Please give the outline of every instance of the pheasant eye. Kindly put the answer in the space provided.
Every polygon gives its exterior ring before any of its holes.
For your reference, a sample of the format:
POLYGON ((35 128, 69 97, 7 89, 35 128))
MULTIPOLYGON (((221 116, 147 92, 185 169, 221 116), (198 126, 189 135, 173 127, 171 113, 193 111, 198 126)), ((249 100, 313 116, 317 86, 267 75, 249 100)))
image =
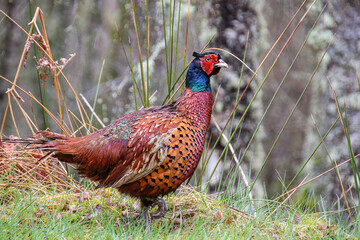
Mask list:
POLYGON ((207 62, 209 62, 211 59, 209 57, 204 60, 207 62))

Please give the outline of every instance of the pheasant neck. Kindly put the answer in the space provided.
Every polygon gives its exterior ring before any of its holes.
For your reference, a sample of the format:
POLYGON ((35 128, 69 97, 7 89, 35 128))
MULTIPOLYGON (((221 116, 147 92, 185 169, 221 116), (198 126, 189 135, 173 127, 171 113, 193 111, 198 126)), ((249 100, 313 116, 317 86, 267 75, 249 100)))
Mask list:
POLYGON ((212 110, 212 105, 213 101, 211 92, 194 92, 190 89, 186 88, 184 94, 177 100, 176 104, 176 108, 180 111, 184 113, 190 119, 205 125, 205 126, 209 126, 212 110))
POLYGON ((186 80, 186 88, 192 91, 193 92, 211 92, 210 80, 210 76, 208 75, 199 67, 195 64, 201 64, 194 60, 191 64, 187 73, 186 80))

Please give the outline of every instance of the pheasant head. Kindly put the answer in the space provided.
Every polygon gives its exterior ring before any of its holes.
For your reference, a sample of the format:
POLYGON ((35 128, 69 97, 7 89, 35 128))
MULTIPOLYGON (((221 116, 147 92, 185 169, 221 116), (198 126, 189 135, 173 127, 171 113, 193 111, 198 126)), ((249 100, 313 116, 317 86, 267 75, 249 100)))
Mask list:
POLYGON ((186 88, 190 89, 193 92, 211 92, 210 77, 219 73, 220 69, 223 67, 227 68, 229 66, 222 60, 220 55, 212 52, 198 53, 194 52, 193 55, 195 58, 190 65, 186 78, 186 88))

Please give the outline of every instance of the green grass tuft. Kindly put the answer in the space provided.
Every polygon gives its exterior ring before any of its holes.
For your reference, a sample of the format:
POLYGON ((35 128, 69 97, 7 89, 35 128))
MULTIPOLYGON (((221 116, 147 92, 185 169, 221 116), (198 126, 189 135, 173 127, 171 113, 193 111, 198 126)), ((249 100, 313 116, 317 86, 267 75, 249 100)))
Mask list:
POLYGON ((169 211, 164 218, 153 221, 151 231, 147 234, 140 213, 139 204, 132 198, 119 194, 115 189, 102 189, 94 190, 84 187, 80 189, 70 189, 59 192, 52 191, 42 192, 11 187, 6 189, 1 196, 0 213, 0 236, 4 239, 10 238, 15 239, 26 237, 33 239, 47 238, 52 239, 88 239, 92 238, 111 239, 129 238, 134 239, 204 239, 208 238, 215 239, 315 239, 327 238, 334 239, 355 239, 358 230, 354 230, 351 234, 344 231, 351 226, 341 227, 332 224, 329 218, 319 213, 307 213, 300 209, 284 205, 279 208, 279 202, 267 202, 261 210, 244 212, 237 209, 246 209, 246 203, 250 199, 240 199, 217 195, 209 196, 191 187, 183 186, 174 194, 169 195, 165 199, 168 204, 169 211), (268 219, 269 213, 278 208, 272 217, 268 219))

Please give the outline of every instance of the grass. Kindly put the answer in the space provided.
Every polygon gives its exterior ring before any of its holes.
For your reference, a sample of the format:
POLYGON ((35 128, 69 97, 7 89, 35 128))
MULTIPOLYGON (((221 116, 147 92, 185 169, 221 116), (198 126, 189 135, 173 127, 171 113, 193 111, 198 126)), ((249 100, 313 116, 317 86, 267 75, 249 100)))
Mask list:
POLYGON ((170 210, 164 218, 153 221, 151 231, 147 232, 140 217, 139 205, 134 199, 120 194, 114 189, 101 189, 95 190, 85 187, 77 190, 73 189, 58 191, 54 189, 42 192, 11 187, 2 192, 0 210, 0 236, 4 239, 10 238, 15 239, 26 237, 32 239, 121 239, 125 238, 138 239, 274 239, 355 239, 356 233, 351 235, 343 228, 332 224, 325 214, 317 213, 307 213, 291 206, 282 206, 270 219, 268 214, 280 205, 276 202, 268 202, 265 207, 255 212, 250 210, 245 213, 237 209, 245 209, 249 199, 241 199, 225 197, 220 194, 211 196, 202 193, 191 187, 182 186, 175 194, 168 195, 165 199, 170 210))
MULTIPOLYGON (((6 146, 2 153, 0 145, 0 233, 2 238, 14 238, 87 239, 91 238, 108 239, 245 239, 354 239, 360 235, 358 227, 357 205, 348 191, 344 189, 338 167, 350 162, 354 173, 355 193, 359 196, 358 178, 359 174, 351 144, 347 125, 346 108, 340 106, 333 89, 340 120, 348 140, 350 159, 339 164, 332 160, 333 168, 329 171, 336 171, 340 182, 346 205, 340 204, 341 197, 333 209, 328 209, 327 204, 318 197, 307 192, 306 185, 322 177, 326 172, 309 180, 304 178, 298 186, 291 186, 299 180, 300 174, 320 146, 327 135, 320 135, 319 143, 311 155, 297 171, 296 175, 288 185, 282 180, 283 191, 276 199, 261 199, 253 197, 251 190, 256 187, 257 180, 265 166, 274 148, 322 62, 321 58, 311 76, 264 160, 261 168, 257 170, 252 178, 243 171, 241 164, 268 111, 307 41, 312 29, 303 43, 260 120, 244 152, 236 153, 237 146, 232 145, 232 139, 239 139, 245 116, 298 27, 311 9, 312 4, 303 15, 264 77, 238 122, 233 120, 246 91, 281 38, 301 12, 305 0, 255 71, 250 70, 253 74, 244 91, 240 92, 240 84, 233 109, 223 128, 217 127, 220 133, 214 145, 206 144, 202 159, 200 175, 195 177, 196 187, 183 186, 175 193, 164 197, 170 210, 164 218, 154 221, 150 232, 145 231, 140 215, 139 206, 135 199, 122 195, 111 189, 95 189, 91 182, 73 180, 67 165, 60 164, 54 159, 34 150, 25 150, 20 146, 6 146), (221 139, 226 142, 216 164, 217 168, 224 159, 235 160, 234 169, 228 172, 223 169, 217 194, 210 195, 206 194, 209 184, 203 175, 211 156, 221 139), (293 195, 304 188, 305 194, 293 195)), ((37 121, 43 118, 44 126, 49 126, 50 122, 59 126, 62 132, 69 135, 84 134, 94 131, 93 116, 97 118, 95 101, 90 111, 85 107, 63 72, 72 57, 59 64, 52 57, 42 11, 38 8, 32 13, 29 1, 30 14, 35 17, 30 25, 30 30, 26 31, 19 26, 29 38, 25 43, 17 74, 12 81, 0 75, 3 80, 13 84, 8 93, 8 102, 0 133, 3 133, 6 116, 9 115, 19 137, 22 131, 14 114, 15 108, 20 110, 33 134, 39 129, 37 121), (42 59, 48 60, 49 65, 37 64, 43 68, 38 74, 38 84, 40 88, 40 96, 36 97, 16 83, 23 59, 27 59, 31 48, 30 39, 33 43, 38 62, 42 59), (44 77, 53 79, 56 111, 50 111, 51 104, 46 98, 47 92, 42 86, 44 77), (32 108, 29 113, 23 106, 21 96, 28 96, 30 104, 37 103, 42 109, 41 115, 37 116, 32 108), (64 98, 62 89, 73 92, 77 109, 69 109, 64 98), (41 33, 40 37, 33 33, 41 33)), ((190 0, 188 4, 184 46, 180 46, 179 36, 182 11, 181 5, 171 2, 168 7, 161 1, 162 10, 166 71, 165 87, 167 96, 164 101, 174 99, 175 94, 182 91, 182 86, 186 69, 187 38, 188 34, 190 0), (184 59, 181 65, 179 57, 184 59)), ((130 71, 133 84, 134 103, 135 109, 149 106, 152 94, 149 87, 150 75, 150 20, 148 12, 148 1, 146 1, 146 39, 140 39, 136 11, 136 1, 131 1, 131 15, 136 37, 128 42, 123 40, 117 25, 116 30, 130 71), (141 47, 146 46, 146 57, 142 53, 141 47)), ((240 58, 223 49, 209 48, 207 49, 225 52, 241 63, 240 58)), ((96 93, 96 100, 105 61, 103 61, 96 93)), ((218 126, 215 115, 212 123, 218 126)), ((315 28, 318 19, 313 23, 315 28)), ((215 173, 215 168, 210 177, 215 173)))
POLYGON ((234 192, 227 191, 209 195, 198 188, 183 185, 173 194, 168 195, 164 198, 167 203, 169 211, 164 218, 153 221, 151 231, 147 231, 142 220, 139 204, 135 199, 118 193, 115 189, 95 189, 93 184, 86 181, 74 181, 72 176, 68 176, 66 171, 54 158, 41 159, 42 156, 38 150, 27 149, 23 150, 19 144, 11 143, 3 143, 0 153, 2 175, 0 182, 1 189, 0 194, 0 237, 14 239, 24 238, 35 239, 45 238, 54 239, 121 239, 125 238, 138 239, 279 239, 355 239, 358 234, 357 221, 353 221, 347 224, 342 224, 342 211, 318 211, 325 202, 317 202, 310 196, 295 203, 277 200, 251 199, 246 190, 239 185, 234 192))

